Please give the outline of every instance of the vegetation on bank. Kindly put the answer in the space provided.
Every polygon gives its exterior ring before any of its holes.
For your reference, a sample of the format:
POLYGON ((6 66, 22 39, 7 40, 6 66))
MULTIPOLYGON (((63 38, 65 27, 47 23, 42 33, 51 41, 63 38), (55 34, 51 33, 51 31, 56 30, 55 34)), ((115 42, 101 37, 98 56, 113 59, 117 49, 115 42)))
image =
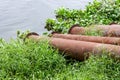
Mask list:
POLYGON ((71 26, 75 24, 79 24, 81 26, 85 27, 96 24, 106 24, 115 23, 120 24, 120 0, 98 0, 100 1, 94 0, 94 2, 93 3, 89 3, 84 10, 74 10, 76 9, 71 10, 67 8, 61 7, 63 8, 60 8, 55 11, 56 17, 56 19, 49 19, 46 21, 46 25, 45 27, 49 32, 49 30, 54 31, 65 33, 66 33, 71 26))
MULTIPOLYGON (((87 60, 83 62, 76 61, 71 59, 67 59, 56 49, 49 45, 47 41, 34 42, 29 40, 24 42, 21 38, 24 38, 26 33, 21 35, 19 31, 18 32, 18 37, 16 40, 12 40, 9 42, 7 42, 2 39, 0 39, 0 80, 119 80, 120 78, 120 62, 118 59, 114 59, 110 57, 108 52, 104 51, 101 54, 103 55, 91 55, 91 57, 87 60)), ((71 25, 76 24, 76 23, 81 25, 82 26, 88 26, 92 24, 108 24, 112 22, 119 23, 120 23, 120 18, 119 20, 120 14, 120 7, 119 9, 120 4, 120 0, 102 0, 102 2, 94 1, 94 3, 88 5, 85 10, 73 10, 62 8, 61 8, 56 11, 56 20, 48 19, 47 21, 46 28, 49 30, 56 31, 64 33, 69 29, 71 25)), ((91 32, 93 33, 86 33, 86 35, 100 35, 93 31, 91 32)))
POLYGON ((99 56, 91 55, 91 57, 87 60, 83 62, 76 61, 74 60, 66 59, 57 51, 59 50, 54 49, 45 41, 36 42, 30 41, 24 42, 19 39, 17 40, 12 40, 9 42, 8 43, 2 40, 0 40, 0 79, 3 80, 44 80, 119 80, 120 78, 120 62, 117 60, 110 57, 107 52, 103 51, 103 55, 99 56))

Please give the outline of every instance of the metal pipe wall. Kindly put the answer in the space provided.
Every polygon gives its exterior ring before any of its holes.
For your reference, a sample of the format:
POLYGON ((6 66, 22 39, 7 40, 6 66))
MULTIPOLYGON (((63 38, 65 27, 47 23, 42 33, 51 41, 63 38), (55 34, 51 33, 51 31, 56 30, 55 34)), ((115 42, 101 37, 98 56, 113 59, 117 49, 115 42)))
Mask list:
POLYGON ((112 37, 103 37, 95 36, 91 36, 77 35, 65 34, 53 33, 52 36, 54 38, 58 38, 69 39, 73 40, 84 41, 92 42, 101 43, 110 44, 114 44, 117 45, 115 44, 120 45, 120 38, 112 37))
POLYGON ((77 26, 79 25, 75 25, 71 27, 68 33, 71 34, 85 34, 86 31, 97 30, 101 31, 102 35, 105 36, 116 37, 120 37, 120 25, 114 24, 112 25, 94 25, 94 27, 93 28, 89 27, 88 28, 77 26))
MULTIPOLYGON (((91 52, 95 54, 100 54, 100 51, 101 53, 103 49, 104 49, 111 52, 111 53, 115 53, 113 55, 117 56, 120 55, 120 46, 119 46, 104 44, 89 42, 81 41, 71 40, 58 38, 44 38, 47 39, 48 40, 50 45, 56 48, 57 48, 61 51, 65 52, 66 55, 69 56, 74 59, 79 60, 81 61, 85 59, 85 57, 88 58, 90 53, 91 52)), ((36 35, 28 35, 30 36, 26 36, 30 39, 34 39, 32 40, 39 41, 41 39, 42 39, 45 37, 43 37, 36 35)))

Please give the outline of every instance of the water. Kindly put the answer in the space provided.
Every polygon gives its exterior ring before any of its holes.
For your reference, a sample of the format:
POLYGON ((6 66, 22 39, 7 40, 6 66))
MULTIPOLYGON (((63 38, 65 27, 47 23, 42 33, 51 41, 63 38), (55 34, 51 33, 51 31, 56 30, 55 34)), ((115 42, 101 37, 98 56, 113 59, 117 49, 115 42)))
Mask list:
POLYGON ((46 19, 49 18, 55 18, 54 15, 55 17, 54 10, 56 10, 58 8, 63 6, 64 7, 72 9, 83 9, 86 7, 84 6, 88 4, 88 2, 92 2, 94 0, 68 0, 70 1, 66 0, 0 0, 0 38, 3 38, 7 40, 11 38, 12 36, 12 38, 16 38, 16 32, 17 30, 24 31, 28 30, 38 32, 36 33, 43 34, 41 33, 48 31, 44 29, 46 19))

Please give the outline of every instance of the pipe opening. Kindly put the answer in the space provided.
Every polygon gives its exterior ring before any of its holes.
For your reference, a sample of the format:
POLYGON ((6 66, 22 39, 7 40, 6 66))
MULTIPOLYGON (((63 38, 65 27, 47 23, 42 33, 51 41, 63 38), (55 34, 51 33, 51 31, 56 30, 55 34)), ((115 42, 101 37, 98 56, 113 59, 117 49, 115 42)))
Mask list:
POLYGON ((74 24, 76 25, 71 25, 73 26, 69 29, 68 34, 72 32, 70 31, 75 27, 82 27, 78 24, 74 24))
POLYGON ((118 23, 113 22, 108 25, 117 25, 118 23))
POLYGON ((27 34, 23 40, 25 43, 25 41, 28 37, 32 35, 35 35, 39 36, 39 34, 35 32, 31 32, 27 34))
POLYGON ((55 34, 61 34, 58 32, 54 31, 52 32, 47 36, 50 37, 51 37, 55 34))
POLYGON ((39 34, 34 32, 30 32, 32 33, 28 33, 25 38, 27 38, 32 35, 36 35, 39 36, 39 34))

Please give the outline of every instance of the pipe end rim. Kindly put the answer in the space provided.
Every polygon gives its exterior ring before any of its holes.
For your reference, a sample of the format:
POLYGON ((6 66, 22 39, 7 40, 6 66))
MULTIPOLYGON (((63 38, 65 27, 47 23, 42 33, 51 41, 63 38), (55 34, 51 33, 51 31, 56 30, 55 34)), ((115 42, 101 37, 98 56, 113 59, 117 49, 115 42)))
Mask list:
POLYGON ((78 24, 73 24, 75 25, 72 25, 68 31, 68 34, 71 34, 71 30, 75 27, 82 27, 78 24))

